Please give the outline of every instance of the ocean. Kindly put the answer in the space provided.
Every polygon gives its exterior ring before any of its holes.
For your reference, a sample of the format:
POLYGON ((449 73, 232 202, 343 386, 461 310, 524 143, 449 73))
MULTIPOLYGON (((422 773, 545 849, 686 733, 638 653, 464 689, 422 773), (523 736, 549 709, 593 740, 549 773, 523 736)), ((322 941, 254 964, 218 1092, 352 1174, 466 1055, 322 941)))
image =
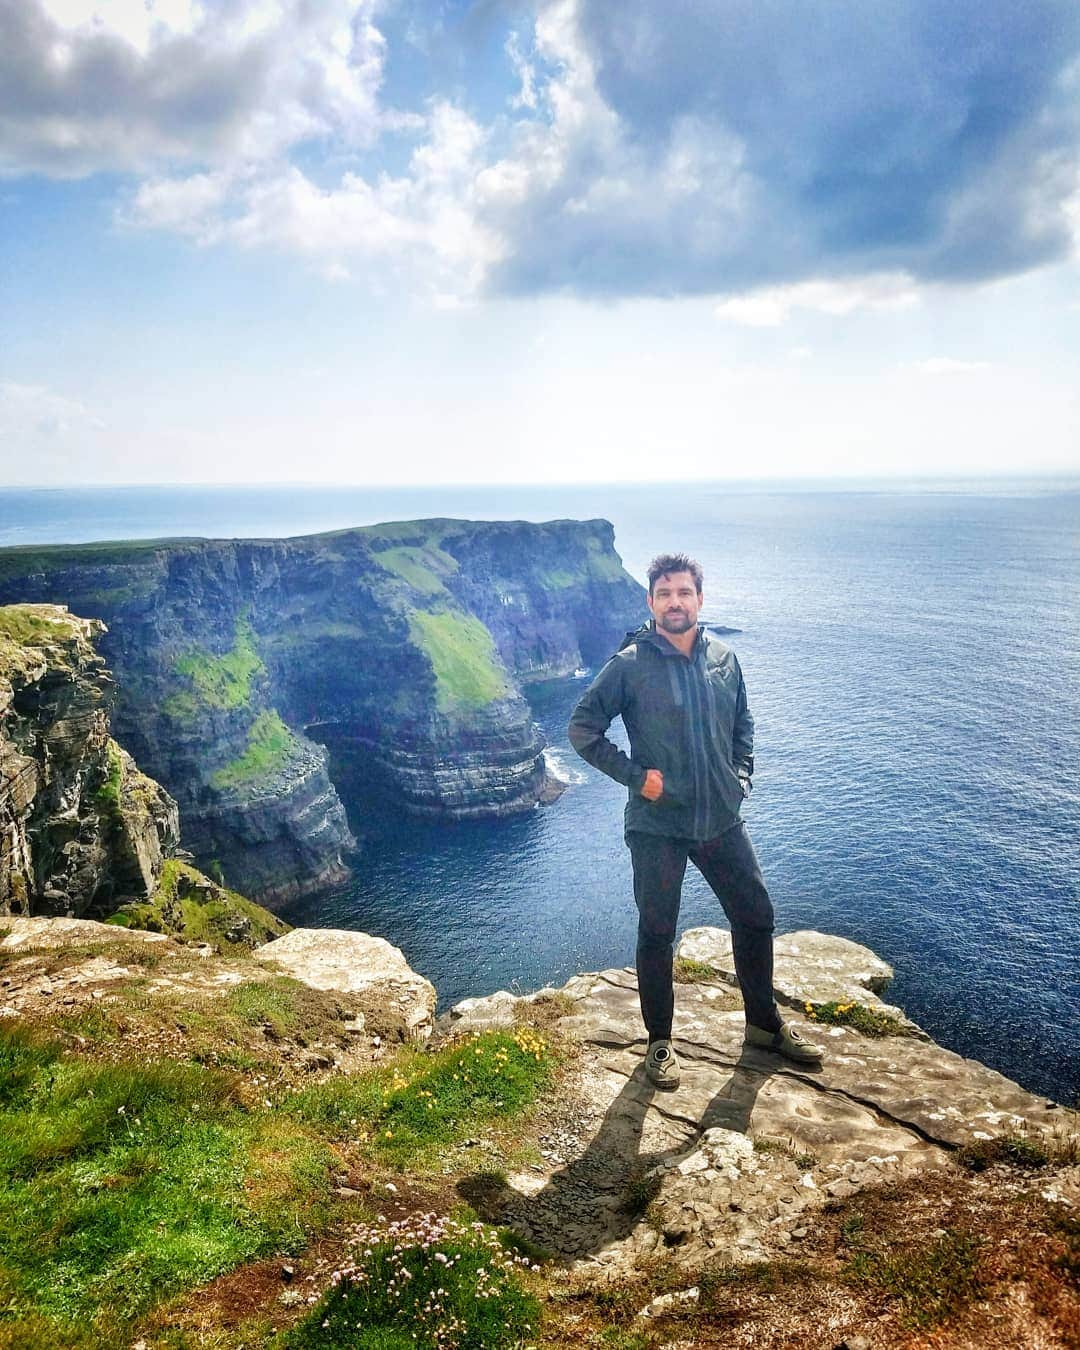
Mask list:
MULTIPOLYGON (((705 618, 731 627, 757 724, 755 791, 744 813, 776 905, 778 932, 812 927, 863 942, 894 966, 897 975, 888 995, 940 1042, 1062 1102, 1076 1102, 1080 1085, 1080 480, 997 481, 926 484, 705 484, 520 488, 103 488, 0 491, 0 545, 156 536, 269 537, 430 515, 491 519, 608 518, 626 567, 641 579, 652 554, 678 547, 698 556, 705 569, 705 618)), ((577 760, 566 741, 565 721, 584 684, 567 678, 528 691, 553 764, 570 782, 557 803, 509 821, 442 826, 408 820, 355 821, 367 848, 354 881, 289 907, 290 922, 361 929, 387 937, 437 986, 442 1008, 465 996, 563 983, 573 972, 632 963, 635 922, 628 857, 621 836, 623 790, 577 760)), ((719 905, 691 868, 679 927, 725 923, 719 905)))

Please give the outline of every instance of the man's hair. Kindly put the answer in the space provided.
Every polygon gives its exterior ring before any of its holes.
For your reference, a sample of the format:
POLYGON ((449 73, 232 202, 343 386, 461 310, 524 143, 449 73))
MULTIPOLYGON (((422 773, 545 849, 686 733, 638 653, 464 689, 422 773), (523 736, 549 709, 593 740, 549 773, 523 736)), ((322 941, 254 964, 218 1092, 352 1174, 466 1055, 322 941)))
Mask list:
POLYGON ((655 584, 658 579, 667 574, 682 572, 689 572, 693 578, 697 592, 701 594, 703 587, 703 573, 700 563, 684 553, 658 554, 648 566, 649 595, 653 594, 655 584))

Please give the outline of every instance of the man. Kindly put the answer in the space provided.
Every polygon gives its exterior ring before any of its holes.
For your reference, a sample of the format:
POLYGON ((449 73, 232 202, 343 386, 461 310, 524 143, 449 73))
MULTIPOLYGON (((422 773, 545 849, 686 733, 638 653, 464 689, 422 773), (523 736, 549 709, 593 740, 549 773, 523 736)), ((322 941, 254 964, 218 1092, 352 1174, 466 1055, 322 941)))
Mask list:
POLYGON ((672 958, 682 883, 688 859, 696 865, 721 902, 731 927, 735 969, 744 998, 747 1044, 774 1051, 799 1064, 818 1065, 823 1052, 782 1020, 773 997, 773 909, 748 832, 739 815, 741 803, 750 794, 753 765, 753 727, 742 674, 734 653, 697 623, 703 598, 701 566, 683 553, 658 555, 648 567, 650 623, 632 635, 606 664, 573 711, 568 736, 575 750, 588 762, 628 788, 624 835, 631 852, 639 921, 636 957, 642 1015, 648 1034, 645 1070, 657 1088, 677 1088, 680 1068, 671 1043, 673 1011, 672 958), (621 715, 630 740, 629 757, 604 735, 614 718, 621 715))

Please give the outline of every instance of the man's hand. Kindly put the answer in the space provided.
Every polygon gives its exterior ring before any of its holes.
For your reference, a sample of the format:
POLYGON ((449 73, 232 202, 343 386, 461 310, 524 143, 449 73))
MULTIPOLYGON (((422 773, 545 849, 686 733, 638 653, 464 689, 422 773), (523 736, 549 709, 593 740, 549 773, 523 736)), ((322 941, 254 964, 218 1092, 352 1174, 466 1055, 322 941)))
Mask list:
POLYGON ((661 771, 656 769, 648 769, 640 791, 641 795, 649 801, 656 801, 661 797, 663 790, 663 779, 661 771))

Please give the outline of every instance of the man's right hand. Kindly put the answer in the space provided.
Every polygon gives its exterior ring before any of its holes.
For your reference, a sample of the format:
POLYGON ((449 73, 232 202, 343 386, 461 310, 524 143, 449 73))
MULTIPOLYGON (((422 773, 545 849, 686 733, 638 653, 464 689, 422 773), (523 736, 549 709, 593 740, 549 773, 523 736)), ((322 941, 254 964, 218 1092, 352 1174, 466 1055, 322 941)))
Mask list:
POLYGON ((640 791, 641 795, 649 801, 657 801, 663 793, 663 779, 661 771, 657 769, 648 769, 640 791))

